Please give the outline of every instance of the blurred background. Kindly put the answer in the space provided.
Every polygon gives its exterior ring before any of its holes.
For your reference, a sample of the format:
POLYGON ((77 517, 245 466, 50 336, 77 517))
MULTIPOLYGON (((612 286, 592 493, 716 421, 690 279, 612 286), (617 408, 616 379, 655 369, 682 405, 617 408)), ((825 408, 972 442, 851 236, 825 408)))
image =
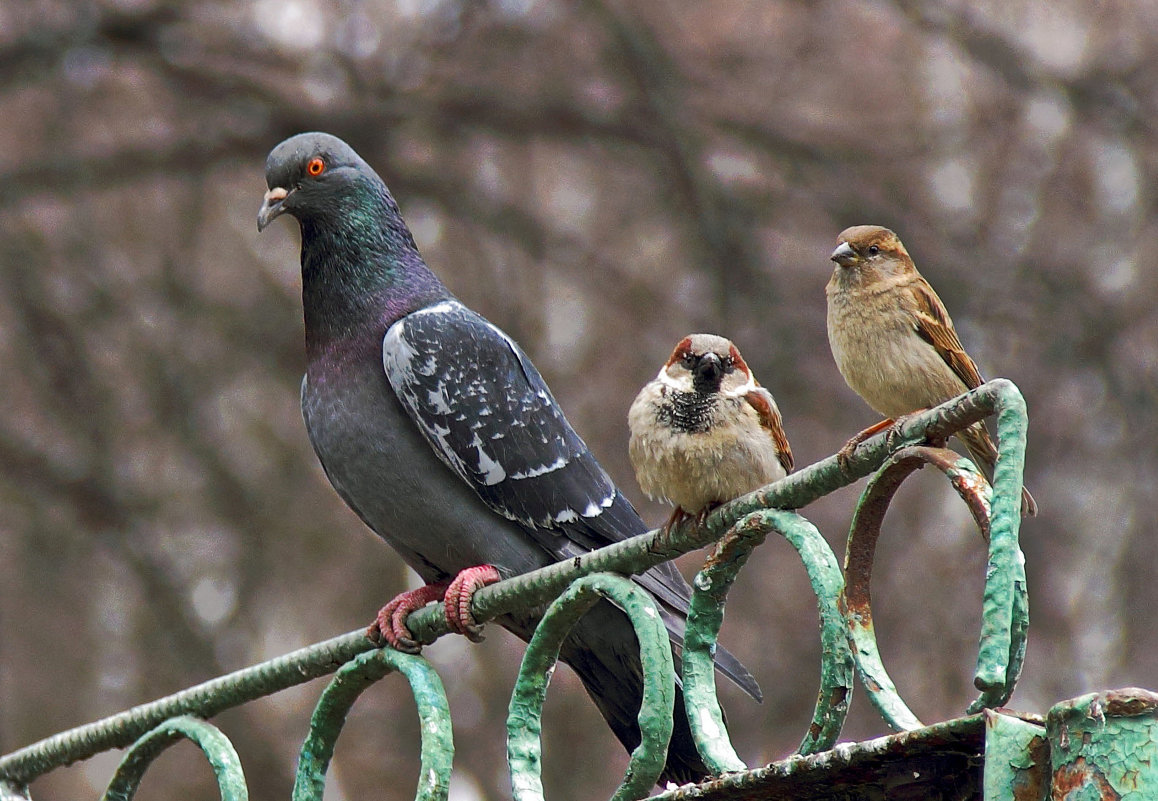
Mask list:
MULTIPOLYGON (((1027 396, 1031 418, 1027 478, 1043 512, 1022 527, 1033 615, 1026 669, 1011 706, 1034 713, 1082 692, 1131 685, 1157 689, 1158 517, 1158 217, 1158 2, 948 2, 543 0, 246 0, 213 2, 27 0, 0 6, 0 681, 0 752, 367 623, 380 605, 415 579, 337 498, 312 455, 297 408, 303 357, 297 227, 288 220, 257 236, 265 154, 285 136, 320 128, 345 137, 390 184, 430 265, 460 297, 522 342, 597 455, 653 525, 668 511, 643 500, 626 459, 626 407, 686 332, 729 335, 779 402, 799 466, 824 457, 877 417, 843 384, 826 345, 824 288, 837 233, 852 223, 893 227, 951 310, 963 340, 985 375, 1011 377, 1027 396)), ((959 716, 971 699, 985 552, 961 502, 928 470, 908 481, 887 519, 873 583, 876 625, 886 662, 902 693, 926 723, 959 716)), ((755 555, 729 601, 724 638, 764 684, 763 706, 723 687, 736 748, 752 766, 789 755, 805 734, 820 668, 815 601, 793 550, 771 540, 755 555)), ((457 744, 454 801, 509 798, 502 725, 522 645, 494 626, 481 646, 449 637, 427 650, 448 683, 457 744)), ((374 687, 354 710, 332 767, 327 799, 412 798, 417 772, 417 728, 410 694, 397 678, 374 687)), ((552 686, 545 723, 547 795, 577 801, 609 795, 626 758, 571 674, 561 669, 552 686)), ((238 747, 254 799, 285 799, 320 681, 220 717, 238 747)), ((210 771, 190 745, 176 747, 146 775, 140 798, 217 798, 210 771)), ((39 779, 32 790, 39 799, 96 798, 118 759, 107 755, 39 779)), ((861 484, 805 508, 839 554, 861 484)), ((887 733, 858 686, 843 740, 887 733)))

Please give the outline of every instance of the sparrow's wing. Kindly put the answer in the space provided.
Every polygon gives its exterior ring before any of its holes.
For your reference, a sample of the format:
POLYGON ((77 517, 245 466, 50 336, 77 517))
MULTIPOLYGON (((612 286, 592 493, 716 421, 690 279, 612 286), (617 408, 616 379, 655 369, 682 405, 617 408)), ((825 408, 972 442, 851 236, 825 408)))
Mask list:
MULTIPOLYGON (((964 350, 941 301, 927 281, 921 278, 911 286, 917 303, 917 333, 933 345, 939 354, 969 389, 975 388, 984 382, 975 364, 964 350)), ((982 421, 956 433, 966 444, 974 460, 990 478, 997 456, 997 448, 982 421)), ((1022 487, 1022 513, 1027 516, 1036 516, 1038 509, 1036 502, 1028 490, 1022 487)))
POLYGON ((916 329, 918 334, 933 346, 941 357, 957 375, 968 389, 972 389, 982 384, 983 380, 975 364, 965 351, 958 337, 943 303, 925 279, 919 278, 909 286, 916 306, 916 329))
POLYGON ((792 472, 794 464, 790 446, 783 428, 781 415, 771 393, 761 386, 757 386, 745 394, 746 400, 758 414, 761 425, 773 440, 776 446, 778 459, 787 473, 792 472))

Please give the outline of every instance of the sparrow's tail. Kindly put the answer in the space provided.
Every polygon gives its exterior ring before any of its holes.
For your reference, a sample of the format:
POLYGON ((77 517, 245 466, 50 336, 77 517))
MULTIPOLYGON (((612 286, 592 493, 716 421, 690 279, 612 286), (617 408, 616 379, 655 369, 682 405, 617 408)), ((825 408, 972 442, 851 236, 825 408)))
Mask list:
MULTIPOLYGON (((983 423, 978 423, 956 434, 962 440, 974 461, 991 482, 996 461, 997 455, 996 447, 983 423)), ((1036 502, 1028 490, 1023 485, 1021 511, 1024 517, 1033 517, 1037 515, 1038 509, 1036 502)))

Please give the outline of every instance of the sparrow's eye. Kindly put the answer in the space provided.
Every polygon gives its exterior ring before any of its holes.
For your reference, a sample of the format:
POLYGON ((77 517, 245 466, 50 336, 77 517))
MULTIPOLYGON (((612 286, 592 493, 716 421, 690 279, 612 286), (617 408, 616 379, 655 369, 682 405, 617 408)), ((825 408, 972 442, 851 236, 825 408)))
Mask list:
POLYGON ((730 356, 724 358, 723 362, 724 372, 727 373, 734 371, 735 367, 735 360, 730 356))
POLYGON ((306 170, 309 175, 315 177, 320 176, 325 170, 326 166, 324 160, 319 157, 313 157, 308 162, 306 166, 306 170))
POLYGON ((681 362, 685 367, 689 368, 693 367, 696 361, 695 355, 689 352, 684 354, 681 360, 681 362))
POLYGON ((880 247, 874 244, 869 247, 868 250, 869 255, 872 256, 878 255, 880 251, 880 247))

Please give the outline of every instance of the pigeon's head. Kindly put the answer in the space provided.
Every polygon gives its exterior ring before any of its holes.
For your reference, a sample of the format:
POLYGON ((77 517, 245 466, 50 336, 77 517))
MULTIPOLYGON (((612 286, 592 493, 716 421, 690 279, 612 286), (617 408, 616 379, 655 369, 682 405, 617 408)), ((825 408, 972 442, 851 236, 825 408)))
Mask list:
POLYGON ((282 142, 271 151, 266 161, 266 178, 268 189, 258 215, 258 230, 262 230, 283 213, 289 213, 301 221, 346 205, 341 201, 350 197, 354 188, 368 179, 378 182, 376 174, 348 144, 333 135, 315 132, 298 134, 282 142))

